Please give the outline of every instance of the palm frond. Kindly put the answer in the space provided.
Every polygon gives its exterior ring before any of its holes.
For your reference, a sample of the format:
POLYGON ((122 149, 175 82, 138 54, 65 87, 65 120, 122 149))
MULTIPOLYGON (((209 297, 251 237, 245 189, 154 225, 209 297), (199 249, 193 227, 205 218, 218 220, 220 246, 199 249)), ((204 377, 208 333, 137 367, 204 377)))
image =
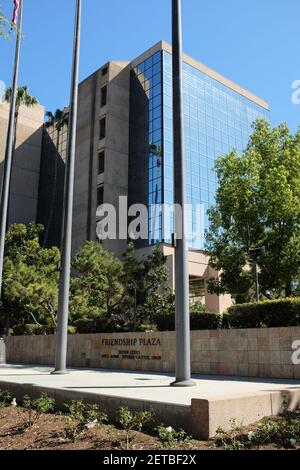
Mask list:
MULTIPOLYGON (((22 86, 17 89, 17 95, 16 104, 18 108, 22 105, 26 107, 31 107, 37 105, 38 103, 37 99, 29 93, 28 88, 27 86, 22 86)), ((12 92, 12 88, 8 88, 5 90, 4 97, 4 101, 9 102, 11 101, 12 92)))

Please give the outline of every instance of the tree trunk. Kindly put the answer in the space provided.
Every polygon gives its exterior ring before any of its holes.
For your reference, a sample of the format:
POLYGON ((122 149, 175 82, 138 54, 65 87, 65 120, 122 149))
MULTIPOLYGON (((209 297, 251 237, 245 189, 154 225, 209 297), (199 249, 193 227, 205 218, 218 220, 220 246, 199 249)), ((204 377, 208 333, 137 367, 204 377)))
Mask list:
POLYGON ((286 296, 287 297, 291 297, 292 295, 292 283, 289 279, 289 281, 287 281, 285 290, 286 296))
POLYGON ((5 323, 5 336, 8 336, 6 337, 10 336, 10 319, 11 318, 7 317, 5 323))

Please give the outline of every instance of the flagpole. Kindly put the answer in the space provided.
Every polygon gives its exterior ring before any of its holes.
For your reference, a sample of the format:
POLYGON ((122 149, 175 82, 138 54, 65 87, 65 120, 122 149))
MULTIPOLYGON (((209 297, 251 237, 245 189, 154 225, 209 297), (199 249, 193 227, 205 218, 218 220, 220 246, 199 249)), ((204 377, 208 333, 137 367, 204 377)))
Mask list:
POLYGON ((10 105, 8 127, 6 147, 3 176, 2 181, 0 207, 0 300, 2 294, 3 274, 4 256, 6 232, 8 215, 8 209, 10 189, 12 168, 14 148, 13 149, 14 137, 16 131, 15 124, 15 118, 17 95, 17 91, 19 71, 20 54, 22 33, 23 13, 23 0, 20 0, 17 27, 16 42, 12 90, 10 105))
POLYGON ((182 65, 183 61, 182 36, 181 0, 172 0, 172 33, 173 51, 172 55, 173 59, 173 110, 174 116, 173 120, 174 148, 174 201, 181 209, 181 218, 175 210, 175 292, 176 314, 176 380, 170 386, 187 387, 195 385, 191 378, 190 335, 189 294, 188 246, 187 241, 186 212, 185 148, 184 143, 183 97, 183 76, 182 65), (176 232, 182 236, 176 237, 176 232))
POLYGON ((73 64, 70 104, 69 130, 65 186, 64 201, 63 226, 61 270, 60 274, 59 293, 58 320, 56 338, 55 369, 51 374, 63 374, 67 373, 66 367, 68 326, 69 297, 70 283, 71 259, 72 237, 73 211, 74 187, 75 160, 76 146, 76 136, 78 101, 78 83, 81 27, 81 0, 76 0, 75 29, 74 36, 73 64))

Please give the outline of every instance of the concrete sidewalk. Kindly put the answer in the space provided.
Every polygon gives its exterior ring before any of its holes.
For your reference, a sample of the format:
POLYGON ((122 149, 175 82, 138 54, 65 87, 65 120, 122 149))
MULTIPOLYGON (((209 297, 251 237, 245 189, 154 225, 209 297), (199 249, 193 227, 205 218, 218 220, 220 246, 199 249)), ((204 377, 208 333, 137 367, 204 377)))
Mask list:
POLYGON ((109 370, 71 369, 69 375, 49 375, 52 369, 48 367, 17 365, 0 366, 0 389, 9 389, 19 401, 26 392, 36 395, 42 391, 46 391, 50 395, 55 397, 59 408, 67 401, 80 399, 102 404, 111 416, 115 415, 121 405, 126 405, 133 409, 153 409, 157 416, 157 421, 176 426, 182 426, 197 436, 208 438, 214 434, 218 426, 228 427, 230 419, 237 419, 239 423, 246 425, 255 422, 265 416, 274 415, 282 412, 284 401, 288 402, 290 407, 295 410, 300 404, 300 381, 275 379, 259 379, 236 377, 193 376, 196 386, 191 388, 174 388, 169 386, 174 379, 173 375, 167 374, 109 370))

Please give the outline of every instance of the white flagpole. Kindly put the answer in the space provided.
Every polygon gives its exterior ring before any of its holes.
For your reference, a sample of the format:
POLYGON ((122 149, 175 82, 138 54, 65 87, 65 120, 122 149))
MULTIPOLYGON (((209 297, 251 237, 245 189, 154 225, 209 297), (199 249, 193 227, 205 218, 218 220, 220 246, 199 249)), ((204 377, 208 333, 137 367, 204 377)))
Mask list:
POLYGON ((62 253, 59 293, 58 321, 56 339, 55 369, 53 374, 63 374, 67 373, 66 368, 67 346, 68 315, 69 307, 70 274, 71 268, 72 227, 73 217, 74 180, 75 166, 76 135, 78 100, 78 83, 79 65, 80 43, 81 21, 81 0, 76 0, 76 11, 74 40, 73 63, 70 105, 69 131, 66 174, 64 200, 62 253))
POLYGON ((9 198, 11 178, 14 148, 13 149, 14 137, 16 131, 15 126, 15 118, 17 94, 18 80, 19 71, 20 53, 22 32, 23 10, 23 0, 20 0, 19 7, 17 27, 15 56, 13 80, 9 116, 7 139, 6 148, 3 177, 1 190, 0 211, 0 298, 1 300, 3 277, 4 254, 6 231, 7 226, 9 198))

